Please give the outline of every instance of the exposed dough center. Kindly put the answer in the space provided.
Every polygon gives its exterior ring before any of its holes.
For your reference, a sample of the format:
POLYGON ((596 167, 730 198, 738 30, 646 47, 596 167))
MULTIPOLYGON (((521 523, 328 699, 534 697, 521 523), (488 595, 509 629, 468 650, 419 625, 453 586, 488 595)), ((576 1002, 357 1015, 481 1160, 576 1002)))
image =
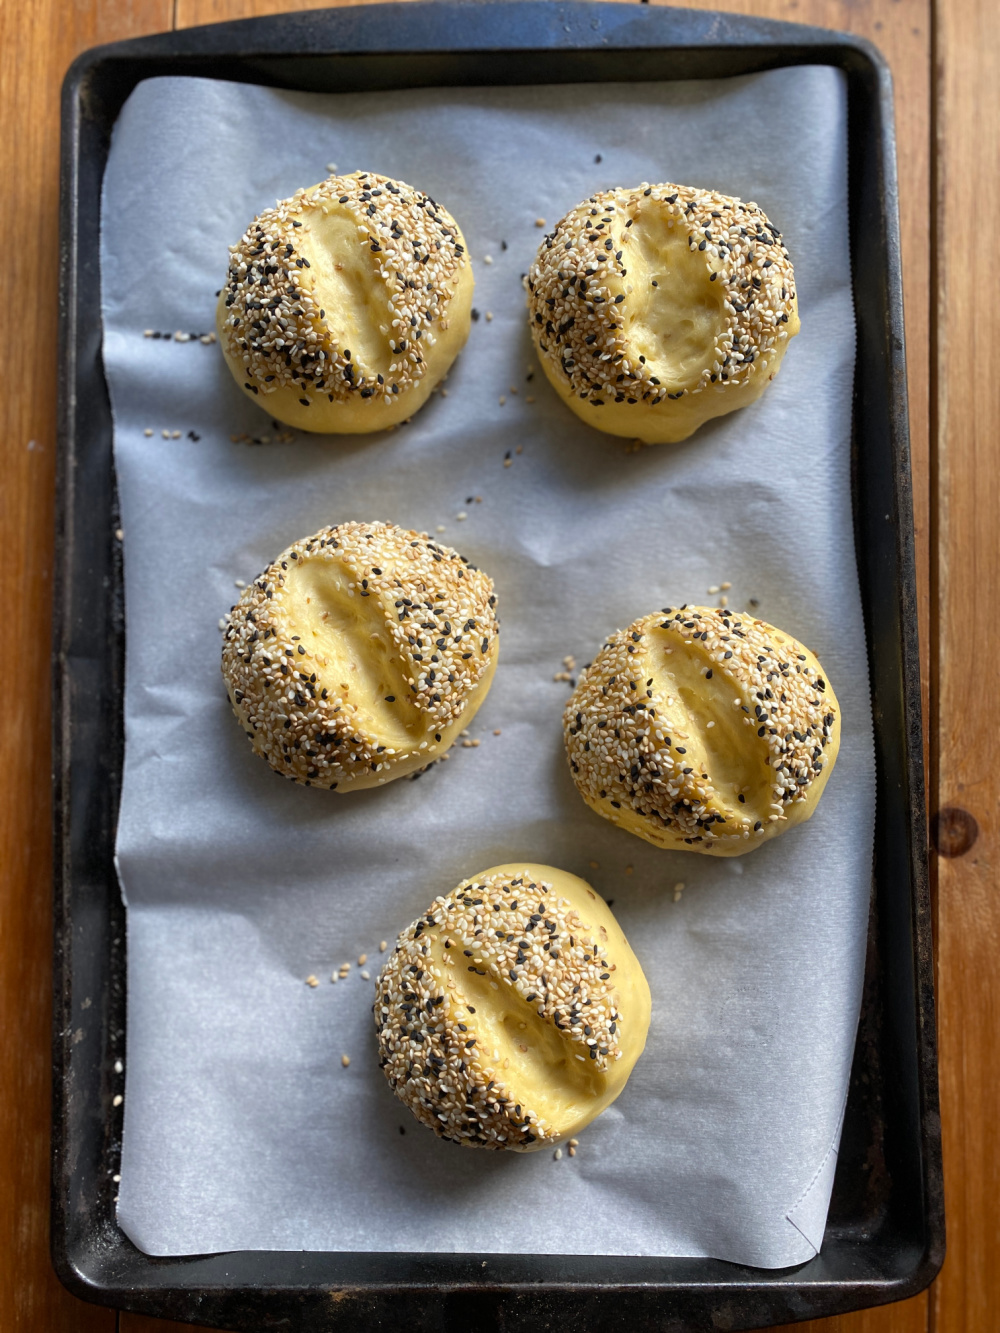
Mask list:
POLYGON ((664 208, 646 206, 638 214, 628 232, 626 285, 632 289, 627 298, 625 335, 637 355, 645 356, 647 366, 662 383, 676 389, 695 386, 706 363, 712 364, 711 353, 721 329, 725 328, 723 284, 711 281, 711 269, 702 252, 689 247, 687 229, 664 208))
POLYGON ((663 707, 662 723, 669 725, 672 741, 687 751, 679 757, 698 775, 705 773, 717 792, 713 803, 724 814, 744 819, 753 814, 764 820, 770 812, 772 772, 764 762, 767 752, 747 744, 747 716, 742 705, 742 691, 707 653, 692 645, 681 648, 667 632, 654 628, 649 631, 649 644, 646 657, 658 699, 658 715, 663 707), (739 803, 738 794, 744 793, 745 803, 739 803), (713 671, 708 679, 705 669, 713 671))
POLYGON ((340 348, 371 374, 389 375, 389 368, 394 359, 388 336, 392 321, 385 284, 373 269, 367 240, 360 235, 356 219, 345 209, 326 205, 308 209, 299 215, 305 224, 296 238, 298 251, 309 263, 314 298, 325 312, 325 322, 340 348))
POLYGON ((413 704, 405 667, 385 627, 384 613, 376 597, 362 597, 357 589, 349 589, 350 574, 339 561, 311 560, 292 564, 286 575, 284 601, 290 619, 300 628, 301 642, 314 655, 319 667, 319 684, 358 708, 358 725, 381 737, 388 747, 405 747, 434 726, 413 704))
MULTIPOLYGON (((515 988, 463 968, 459 982, 462 998, 475 1008, 474 1023, 480 1058, 494 1067, 511 1094, 549 1123, 558 1123, 584 1115, 608 1091, 609 1079, 582 1051, 581 1047, 546 1018, 538 1016, 537 1008, 524 1000, 515 988)), ((468 963, 457 943, 447 951, 439 938, 431 948, 438 966, 442 966, 445 953, 457 953, 468 963)))

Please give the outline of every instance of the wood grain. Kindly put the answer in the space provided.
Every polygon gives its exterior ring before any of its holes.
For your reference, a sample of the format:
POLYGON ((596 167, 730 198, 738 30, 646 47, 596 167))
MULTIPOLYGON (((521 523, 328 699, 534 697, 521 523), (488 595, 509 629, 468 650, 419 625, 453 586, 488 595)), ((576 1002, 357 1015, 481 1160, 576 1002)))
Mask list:
POLYGON ((0 1329, 41 1333, 113 1333, 115 1314, 70 1298, 56 1279, 48 1259, 51 972, 50 741, 49 675, 53 476, 55 448, 59 91, 63 73, 78 52, 98 42, 170 26, 170 0, 139 2, 22 0, 0 6, 0 147, 3 187, 0 197, 7 257, 0 269, 0 305, 10 313, 17 311, 19 333, 5 347, 6 390, 2 396, 0 515, 8 595, 5 599, 4 631, 20 662, 33 668, 17 687, 0 690, 0 1085, 0 1312, 0 1329))
MULTIPOLYGON (((8 349, 8 381, 19 389, 4 396, 0 517, 8 554, 14 638, 39 665, 25 690, 0 694, 0 1076, 0 1197, 9 1203, 0 1220, 0 1328, 58 1333, 112 1333, 115 1313, 83 1305, 63 1293, 47 1259, 49 987, 48 641, 53 459, 58 86, 73 55, 90 45, 169 27, 316 7, 307 0, 26 0, 0 5, 0 137, 8 259, 0 280, 8 311, 17 303, 23 333, 8 349)), ((987 454, 1000 425, 995 383, 965 372, 975 353, 988 366, 985 312, 950 335, 933 364, 952 397, 942 391, 934 439, 939 446, 942 614, 932 627, 929 531, 931 513, 930 418, 930 0, 725 0, 719 5, 696 4, 850 30, 876 40, 890 60, 896 83, 921 630, 925 666, 935 665, 934 723, 947 719, 955 740, 942 739, 939 772, 942 794, 974 811, 984 833, 972 854, 942 869, 942 1039, 952 1256, 934 1296, 935 1333, 977 1333, 990 1327, 989 1311, 1000 1302, 995 1216, 997 1144, 991 1128, 997 1096, 996 1006, 992 954, 1000 923, 988 892, 997 784, 989 764, 991 731, 961 720, 966 701, 956 658, 947 651, 972 607, 995 587, 997 553, 988 517, 995 508, 998 467, 987 454), (941 631, 932 653, 930 628, 941 631)), ((949 245, 968 245, 984 179, 996 181, 996 38, 985 30, 994 0, 937 0, 943 7, 940 144, 951 154, 949 173, 939 172, 939 185, 948 192, 949 245), (966 153, 965 140, 985 110, 985 90, 992 92, 994 133, 966 153)), ((926 1333, 927 1298, 794 1327, 812 1333, 926 1333)), ((987 301, 988 282, 976 287, 976 269, 943 266, 939 329, 950 315, 987 301)), ((181 1333, 192 1326, 121 1314, 120 1333, 181 1333)))
POLYGON ((1000 974, 996 965, 1000 931, 1000 895, 997 884, 1000 735, 986 708, 1000 682, 1000 640, 990 612, 1000 591, 1000 552, 996 518, 1000 501, 1000 382, 990 367, 998 346, 990 280, 981 268, 979 229, 1000 203, 1000 33, 995 0, 953 0, 939 5, 936 150, 938 219, 936 332, 937 612, 933 709, 938 740, 936 775, 940 805, 964 808, 978 821, 979 838, 965 855, 939 858, 937 869, 939 934, 938 988, 942 1108, 949 1252, 932 1300, 935 1333, 996 1328, 1000 1322, 1000 1120, 1000 974), (978 667, 973 686, 969 662, 978 667))

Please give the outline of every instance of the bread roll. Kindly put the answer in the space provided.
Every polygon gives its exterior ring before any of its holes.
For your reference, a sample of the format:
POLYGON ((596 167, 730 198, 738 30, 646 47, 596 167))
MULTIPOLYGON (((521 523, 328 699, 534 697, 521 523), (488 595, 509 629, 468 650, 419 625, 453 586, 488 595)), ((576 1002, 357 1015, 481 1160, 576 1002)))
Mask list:
POLYGON ((381 1065, 393 1090, 415 1117, 442 1137, 466 1146, 529 1151, 554 1145, 580 1131, 620 1094, 645 1044, 650 1015, 650 993, 643 972, 608 906, 584 880, 553 867, 517 862, 487 869, 433 902, 427 912, 403 932, 378 981, 374 1008, 381 1065))
POLYGON ((587 804, 597 813, 656 846, 726 856, 742 854, 811 817, 834 766, 840 742, 840 708, 816 656, 790 636, 761 620, 725 609, 684 607, 646 616, 611 637, 582 676, 564 711, 564 738, 574 781, 587 804))
POLYGON ((683 441, 704 422, 756 401, 776 374, 791 338, 799 331, 794 275, 781 235, 757 205, 711 191, 669 184, 645 185, 596 194, 566 215, 545 239, 527 278, 530 326, 543 369, 554 388, 580 418, 603 431, 654 443, 683 441))
POLYGON ((229 269, 216 311, 220 343, 236 382, 272 416, 298 428, 314 432, 357 433, 377 431, 407 419, 422 406, 447 371, 469 335, 473 274, 461 230, 448 212, 427 195, 399 181, 366 171, 343 177, 333 176, 260 214, 231 251, 229 269))
POLYGON ((383 523, 348 522, 319 532, 290 546, 241 594, 225 633, 221 667, 234 711, 255 749, 278 772, 303 784, 345 791, 380 785, 418 769, 446 751, 471 720, 489 690, 497 662, 498 630, 492 581, 456 552, 421 534, 383 523))

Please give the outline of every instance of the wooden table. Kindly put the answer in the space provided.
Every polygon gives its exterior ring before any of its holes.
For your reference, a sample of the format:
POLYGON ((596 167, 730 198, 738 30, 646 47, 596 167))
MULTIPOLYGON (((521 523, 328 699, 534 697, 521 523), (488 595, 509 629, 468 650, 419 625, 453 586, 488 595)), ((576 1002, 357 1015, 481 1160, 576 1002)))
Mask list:
MULTIPOLYGON (((995 0, 692 0, 697 7, 721 8, 849 30, 872 39, 888 57, 895 76, 928 779, 929 810, 960 807, 978 822, 978 840, 957 855, 931 855, 936 917, 941 1085, 949 1249, 943 1272, 929 1293, 900 1304, 793 1327, 816 1333, 987 1333, 1000 1326, 1000 896, 990 877, 997 851, 1000 733, 988 710, 1000 672, 1000 629, 990 623, 1000 587, 1000 373, 990 358, 1000 353, 994 310, 993 235, 984 228, 1000 199, 1000 12, 995 0), (978 680, 981 647, 989 673, 978 680)), ((48 1261, 50 982, 49 640, 55 434, 59 84, 73 56, 93 44, 225 19, 311 7, 300 0, 0 0, 0 154, 4 232, 11 244, 0 277, 4 309, 24 321, 23 335, 8 347, 8 385, 2 403, 0 526, 8 557, 12 641, 34 668, 26 682, 8 669, 0 696, 0 1302, 0 1328, 21 1333, 182 1333, 185 1326, 85 1305, 63 1291, 48 1261)))

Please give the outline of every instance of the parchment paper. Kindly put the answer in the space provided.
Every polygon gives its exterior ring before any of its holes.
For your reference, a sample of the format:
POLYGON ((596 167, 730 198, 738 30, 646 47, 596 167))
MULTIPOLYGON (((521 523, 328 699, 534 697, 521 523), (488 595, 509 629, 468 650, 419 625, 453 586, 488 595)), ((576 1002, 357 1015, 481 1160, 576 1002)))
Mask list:
POLYGON ((119 1222, 142 1251, 162 1255, 250 1248, 710 1255, 771 1268, 807 1261, 821 1244, 856 1028, 869 897, 874 787, 869 697, 849 498, 848 454, 854 336, 846 218, 845 85, 833 69, 804 67, 714 83, 453 89, 320 97, 196 79, 153 79, 136 88, 117 122, 104 188, 102 253, 104 340, 124 529, 127 617, 126 762, 117 849, 128 914, 128 1055, 119 1222), (379 949, 438 894, 493 863, 523 858, 564 867, 589 879, 613 904, 652 984, 654 1015, 646 1050, 620 1100, 585 1132, 575 1159, 466 1152, 432 1137, 393 1098, 378 1067, 370 1008, 379 949), (377 517, 434 533, 493 575, 503 624, 499 673, 465 747, 421 778, 343 797, 286 783, 253 754, 223 694, 218 623, 246 581, 290 541, 327 523, 377 517), (595 189, 645 180, 707 185, 759 202, 782 229, 796 266, 804 328, 761 402, 704 428, 688 443, 637 452, 575 420, 533 366, 520 279, 543 235, 534 220, 553 221, 595 189), (608 632, 661 605, 715 601, 705 590, 726 580, 732 607, 757 598, 759 613, 816 650, 844 707, 841 758, 813 820, 745 857, 722 862, 652 848, 591 814, 573 790, 561 747, 562 657, 588 661, 608 632), (465 229, 476 271, 478 322, 445 387, 407 427, 375 437, 275 439, 266 412, 240 395, 216 346, 143 337, 143 330, 208 332, 230 245, 260 208, 325 175, 327 163, 399 175, 447 204, 465 229), (355 962, 346 981, 328 980, 343 960, 355 962), (242 432, 271 444, 231 443, 242 432))

